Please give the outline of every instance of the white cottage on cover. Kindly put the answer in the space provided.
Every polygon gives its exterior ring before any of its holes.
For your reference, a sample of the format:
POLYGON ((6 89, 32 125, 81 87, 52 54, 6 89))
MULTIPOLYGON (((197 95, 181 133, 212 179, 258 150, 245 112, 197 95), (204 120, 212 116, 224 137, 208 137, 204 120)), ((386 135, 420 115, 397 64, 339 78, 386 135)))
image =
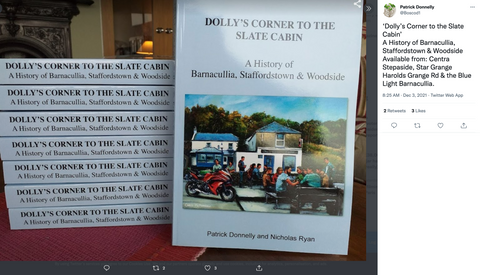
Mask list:
POLYGON ((191 167, 204 168, 212 168, 214 164, 214 160, 218 159, 223 166, 226 167, 230 161, 235 164, 236 160, 235 157, 235 153, 238 147, 239 138, 230 133, 198 133, 195 127, 194 132, 191 140, 192 144, 192 149, 190 152, 191 167))
POLYGON ((241 156, 245 156, 245 162, 247 166, 252 163, 261 163, 263 167, 265 166, 272 167, 274 171, 278 167, 283 167, 288 166, 292 167, 292 171, 295 171, 297 167, 302 165, 302 145, 301 132, 282 125, 276 122, 273 122, 257 130, 254 135, 247 139, 246 142, 249 152, 237 152, 237 159, 240 159, 241 156))

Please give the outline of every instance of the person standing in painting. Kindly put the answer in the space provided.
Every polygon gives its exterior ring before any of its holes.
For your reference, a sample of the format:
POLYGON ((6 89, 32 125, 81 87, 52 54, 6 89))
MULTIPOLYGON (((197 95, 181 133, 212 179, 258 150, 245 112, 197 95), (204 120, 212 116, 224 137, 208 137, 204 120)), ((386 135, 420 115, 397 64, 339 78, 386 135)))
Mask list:
POLYGON ((333 164, 331 163, 327 157, 323 159, 326 165, 324 172, 328 177, 330 187, 331 186, 333 186, 333 180, 335 172, 335 168, 333 164))
POLYGON ((215 159, 214 161, 215 163, 212 169, 214 173, 219 171, 222 170, 222 165, 220 164, 218 159, 215 159))
POLYGON ((242 156, 240 162, 239 160, 238 165, 240 176, 240 180, 239 187, 242 188, 243 188, 244 175, 246 166, 244 162, 245 158, 246 157, 242 156))

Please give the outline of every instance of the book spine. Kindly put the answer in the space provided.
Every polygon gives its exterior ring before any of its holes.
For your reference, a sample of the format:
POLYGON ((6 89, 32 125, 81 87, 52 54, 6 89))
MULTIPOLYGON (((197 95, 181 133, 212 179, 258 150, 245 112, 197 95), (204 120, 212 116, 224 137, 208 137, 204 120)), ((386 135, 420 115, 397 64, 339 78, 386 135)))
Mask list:
POLYGON ((0 150, 1 156, 3 161, 14 160, 59 160, 72 159, 76 160, 83 159, 133 158, 146 158, 173 157, 173 136, 104 136, 96 137, 84 136, 82 137, 8 137, 0 138, 0 150))
POLYGON ((0 136, 74 136, 97 135, 103 136, 110 135, 152 135, 173 134, 174 116, 174 112, 168 112, 40 112, 6 112, 0 113, 0 136))
POLYGON ((84 205, 126 204, 145 203, 172 202, 173 186, 171 181, 148 181, 146 182, 104 183, 70 184, 21 185, 9 185, 5 186, 5 193, 8 208, 45 207, 84 205))
POLYGON ((3 161, 4 179, 6 184, 36 184, 67 183, 106 182, 124 182, 172 180, 173 176, 173 158, 166 158, 164 159, 119 159, 97 160, 79 160, 57 161, 30 161, 26 162, 12 161, 3 161))
POLYGON ((154 110, 158 111, 174 109, 174 86, 22 86, 0 86, 0 95, 4 96, 0 104, 0 110, 29 110, 114 110, 154 110))
POLYGON ((126 205, 86 206, 56 207, 34 208, 13 208, 9 209, 10 225, 12 229, 34 229, 57 228, 88 227, 119 226, 138 225, 161 224, 171 224, 172 220, 172 203, 155 203, 153 204, 130 204, 126 205))
POLYGON ((54 84, 81 85, 89 84, 96 85, 174 85, 174 61, 168 60, 119 60, 69 59, 27 59, 15 60, 1 59, 0 66, 2 73, 0 76, 0 83, 27 85, 43 84, 50 85, 54 84))

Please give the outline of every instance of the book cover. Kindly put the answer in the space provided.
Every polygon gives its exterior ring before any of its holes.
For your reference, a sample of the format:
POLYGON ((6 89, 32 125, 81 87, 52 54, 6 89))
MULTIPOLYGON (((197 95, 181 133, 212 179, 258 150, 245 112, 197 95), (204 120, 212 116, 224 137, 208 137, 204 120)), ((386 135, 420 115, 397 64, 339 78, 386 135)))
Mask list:
POLYGON ((159 202, 172 202, 172 181, 146 181, 144 182, 94 183, 76 184, 55 184, 33 185, 7 185, 5 189, 7 208, 47 207, 58 206, 89 205, 120 204, 150 203, 159 202))
POLYGON ((360 46, 362 25, 362 9, 349 1, 231 1, 227 2, 217 0, 199 1, 178 0, 177 5, 177 41, 175 117, 176 121, 175 138, 184 142, 175 142, 175 153, 184 157, 175 157, 173 245, 276 250, 316 253, 347 254, 352 201, 355 112, 359 73, 360 46))
POLYGON ((12 111, 25 110, 44 110, 48 111, 53 110, 154 110, 158 111, 167 110, 173 110, 174 100, 174 86, 119 86, 107 85, 103 86, 95 85, 72 86, 22 85, 14 85, 4 86, 0 85, 0 93, 3 99, 0 103, 0 110, 12 111))
POLYGON ((57 161, 3 161, 4 179, 6 184, 40 184, 63 183, 111 182, 152 181, 169 180, 173 179, 173 158, 166 158, 164 159, 119 159, 97 160, 79 160, 57 161))
POLYGON ((100 205, 86 206, 54 207, 20 208, 13 208, 9 209, 10 225, 11 229, 35 229, 58 228, 89 227, 112 226, 144 225, 153 224, 170 224, 172 220, 172 203, 155 203, 153 204, 140 204, 112 205, 98 206, 100 205))
POLYGON ((157 112, 122 112, 118 111, 114 112, 63 112, 4 112, 0 113, 0 124, 4 126, 0 130, 0 136, 68 136, 97 135, 101 136, 122 135, 152 135, 173 134, 174 114, 172 111, 157 112))
POLYGON ((71 159, 75 160, 84 159, 139 158, 173 157, 173 135, 161 136, 92 136, 58 137, 0 137, 0 153, 2 160, 60 160, 71 159))

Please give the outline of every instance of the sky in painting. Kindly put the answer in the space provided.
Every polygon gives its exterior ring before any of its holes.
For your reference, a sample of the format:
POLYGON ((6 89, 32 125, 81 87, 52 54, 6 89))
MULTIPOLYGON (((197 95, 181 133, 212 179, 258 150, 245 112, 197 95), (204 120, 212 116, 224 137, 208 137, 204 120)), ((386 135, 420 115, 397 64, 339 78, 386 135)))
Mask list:
POLYGON ((218 107, 230 112, 237 111, 243 115, 251 115, 256 112, 264 112, 269 115, 279 118, 289 119, 300 123, 304 121, 314 119, 322 121, 334 121, 347 118, 347 98, 304 97, 288 97, 284 96, 280 97, 270 96, 249 96, 227 95, 210 95, 188 94, 185 97, 185 106, 190 108, 197 105, 204 107, 212 104, 218 107))

